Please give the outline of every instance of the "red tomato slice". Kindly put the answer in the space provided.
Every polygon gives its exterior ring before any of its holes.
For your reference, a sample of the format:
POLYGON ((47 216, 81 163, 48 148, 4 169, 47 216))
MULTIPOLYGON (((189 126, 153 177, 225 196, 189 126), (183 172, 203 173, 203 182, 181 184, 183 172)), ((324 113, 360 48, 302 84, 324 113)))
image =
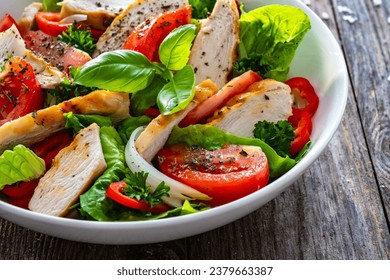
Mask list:
POLYGON ((27 182, 22 182, 15 185, 9 186, 9 185, 4 187, 2 191, 5 194, 9 197, 15 199, 28 198, 26 197, 31 198, 33 194, 35 189, 39 182, 39 179, 35 179, 27 182))
POLYGON ((218 92, 207 99, 201 103, 191 111, 188 114, 184 119, 180 122, 179 127, 185 127, 192 124, 201 123, 205 122, 215 111, 221 109, 226 103, 229 100, 236 95, 243 93, 249 86, 258 81, 262 79, 256 72, 251 70, 237 77, 232 80, 227 84, 218 92))
POLYGON ((312 129, 312 124, 310 114, 304 110, 300 110, 296 108, 293 108, 293 114, 288 120, 292 125, 295 129, 295 138, 291 144, 290 151, 290 155, 293 156, 297 154, 310 140, 311 133, 312 129))
POLYGON ((13 25, 15 25, 19 31, 20 34, 20 30, 18 25, 14 18, 9 14, 7 12, 4 17, 0 20, 0 32, 3 32, 10 28, 13 25))
POLYGON ((59 36, 64 31, 66 31, 71 24, 67 23, 60 23, 61 17, 60 18, 60 13, 54 12, 38 12, 35 17, 36 17, 37 27, 38 25, 39 31, 40 30, 48 35, 55 37, 59 36))
POLYGON ((152 208, 146 201, 138 200, 129 197, 123 194, 122 191, 127 185, 124 181, 119 181, 121 182, 115 182, 110 184, 106 192, 107 197, 124 206, 135 209, 144 211, 148 211, 154 213, 162 213, 167 211, 170 209, 167 205, 163 204, 154 205, 152 208))
POLYGON ((295 109, 307 111, 312 117, 314 115, 319 105, 319 98, 316 93, 315 90, 311 84, 308 80, 302 77, 295 77, 286 81, 285 83, 290 86, 290 87, 293 93, 295 90, 299 92, 299 97, 305 100, 306 100, 307 104, 304 108, 297 108, 295 109))
POLYGON ((213 206, 221 205, 236 200, 256 191, 264 186, 268 183, 269 173, 267 158, 260 148, 256 147, 233 145, 225 145, 221 150, 210 151, 196 147, 189 147, 184 145, 165 146, 158 154, 158 160, 161 171, 168 176, 188 185, 213 198, 209 203, 213 206))
POLYGON ((20 198, 11 198, 7 200, 8 203, 15 206, 26 209, 28 209, 28 206, 31 199, 31 197, 24 197, 20 198))
POLYGON ((125 49, 137 51, 145 55, 150 61, 159 62, 159 47, 164 39, 171 31, 180 26, 190 23, 191 17, 192 7, 189 5, 174 11, 168 11, 144 22, 134 29, 128 38, 123 47, 125 49))
POLYGON ((0 76, 0 121, 3 120, 1 123, 18 118, 39 109, 43 108, 44 97, 39 84, 35 76, 32 66, 23 59, 19 57, 14 57, 6 63, 5 69, 0 76))
POLYGON ((37 155, 45 160, 46 168, 49 169, 54 158, 58 153, 61 150, 66 147, 71 143, 72 139, 70 135, 67 131, 63 131, 55 134, 36 144, 31 147, 31 148, 37 155))

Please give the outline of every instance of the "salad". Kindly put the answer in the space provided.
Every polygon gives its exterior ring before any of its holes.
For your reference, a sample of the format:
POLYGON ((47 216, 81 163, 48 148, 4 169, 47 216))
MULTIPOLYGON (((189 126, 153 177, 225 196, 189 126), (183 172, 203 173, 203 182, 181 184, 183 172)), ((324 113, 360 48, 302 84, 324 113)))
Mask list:
POLYGON ((310 81, 303 77, 287 78, 289 66, 300 43, 310 28, 310 20, 302 10, 291 6, 269 5, 247 12, 244 5, 234 0, 187 1, 181 0, 162 1, 152 0, 123 1, 119 4, 114 1, 65 0, 45 0, 28 6, 18 21, 7 13, 0 22, 0 107, 0 199, 17 206, 48 215, 103 221, 131 221, 163 218, 194 213, 231 202, 259 190, 291 169, 305 154, 310 145, 311 119, 317 110, 319 99, 310 81))

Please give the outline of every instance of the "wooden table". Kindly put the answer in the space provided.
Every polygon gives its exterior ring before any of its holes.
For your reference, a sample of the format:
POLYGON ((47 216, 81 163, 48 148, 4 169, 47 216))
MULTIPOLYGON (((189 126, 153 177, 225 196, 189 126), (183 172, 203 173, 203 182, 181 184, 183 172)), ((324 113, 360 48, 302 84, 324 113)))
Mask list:
POLYGON ((390 1, 384 0, 379 5, 373 0, 311 0, 309 5, 325 22, 339 41, 345 54, 351 82, 348 103, 342 123, 327 149, 313 165, 292 187, 257 211, 231 224, 197 236, 166 243, 131 246, 116 246, 94 245, 68 241, 37 233, 0 219, 0 259, 390 259, 390 253, 390 42, 390 1), (347 7, 354 13, 350 14, 340 7, 347 7))

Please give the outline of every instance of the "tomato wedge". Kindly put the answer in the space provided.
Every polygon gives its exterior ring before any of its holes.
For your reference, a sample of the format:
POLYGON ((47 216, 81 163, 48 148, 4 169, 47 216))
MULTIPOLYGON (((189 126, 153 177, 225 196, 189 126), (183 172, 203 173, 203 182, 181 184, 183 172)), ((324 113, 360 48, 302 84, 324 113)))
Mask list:
POLYGON ((9 197, 15 199, 19 199, 28 197, 32 198, 31 197, 33 194, 35 187, 38 185, 39 179, 35 179, 27 182, 21 182, 17 184, 10 186, 5 186, 2 191, 5 194, 9 197))
POLYGON ((269 171, 267 159, 265 155, 260 148, 256 147, 235 145, 226 145, 218 150, 210 151, 197 147, 189 147, 183 144, 164 147, 158 154, 158 161, 161 171, 168 176, 188 185, 213 198, 209 203, 213 206, 221 205, 243 197, 258 190, 266 185, 269 179, 269 171))
POLYGON ((315 113, 319 105, 319 98, 316 93, 314 88, 308 80, 302 77, 295 77, 286 81, 285 84, 289 85, 293 93, 298 90, 299 97, 305 100, 307 104, 306 105, 305 107, 301 108, 295 108, 298 110, 302 111, 302 110, 306 111, 310 114, 311 118, 315 113))
POLYGON ((262 79, 256 72, 250 70, 235 78, 228 83, 219 91, 201 103, 191 111, 188 114, 184 119, 180 122, 179 127, 185 127, 189 125, 199 123, 203 123, 217 110, 221 109, 226 103, 229 100, 236 95, 243 93, 249 86, 258 81, 262 79))
POLYGON ((10 14, 6 13, 2 19, 0 21, 0 32, 3 32, 10 28, 13 25, 15 25, 19 31, 20 34, 20 29, 16 21, 15 20, 10 14))
POLYGON ((298 109, 293 107, 293 115, 289 117, 288 121, 291 123, 294 128, 295 137, 291 144, 290 151, 290 155, 293 156, 297 154, 310 140, 312 129, 312 123, 310 115, 307 111, 298 109))
POLYGON ((5 64, 5 70, 0 75, 0 126, 6 122, 20 117, 39 109, 43 108, 44 97, 39 84, 34 73, 33 67, 23 59, 19 57, 13 57, 5 64))
POLYGON ((144 22, 134 29, 123 46, 124 49, 137 51, 145 55, 150 61, 159 62, 159 55, 158 51, 160 45, 164 39, 171 31, 180 26, 190 23, 192 8, 189 4, 188 6, 172 11, 168 11, 144 22))
POLYGON ((152 207, 145 201, 135 199, 127 196, 122 193, 122 189, 126 188, 127 184, 123 181, 118 181, 120 182, 115 182, 110 184, 106 192, 106 196, 118 203, 122 205, 130 208, 139 210, 144 211, 148 211, 154 213, 162 213, 167 211, 171 208, 164 204, 157 204, 152 207))
POLYGON ((39 29, 40 30, 46 34, 51 36, 56 37, 61 34, 68 29, 69 23, 60 23, 61 18, 59 12, 38 12, 35 17, 36 19, 37 25, 39 29))

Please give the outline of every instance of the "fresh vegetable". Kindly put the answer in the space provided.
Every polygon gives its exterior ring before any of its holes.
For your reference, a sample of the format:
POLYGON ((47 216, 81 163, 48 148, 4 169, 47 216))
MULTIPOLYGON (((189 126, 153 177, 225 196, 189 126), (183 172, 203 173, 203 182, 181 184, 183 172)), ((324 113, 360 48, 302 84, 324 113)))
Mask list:
POLYGON ((125 49, 137 51, 142 53, 152 62, 160 62, 159 53, 159 48, 161 43, 170 32, 176 28, 183 25, 189 24, 191 20, 191 6, 186 6, 175 10, 166 12, 151 19, 149 19, 134 29, 125 43, 123 47, 125 49))
POLYGON ((96 48, 96 41, 92 36, 91 32, 88 30, 81 29, 80 27, 77 27, 75 23, 72 23, 67 29, 67 30, 61 33, 57 38, 59 40, 71 45, 76 48, 86 52, 87 53, 88 53, 91 57, 96 48))
POLYGON ((35 76, 33 67, 23 59, 19 57, 12 57, 7 61, 3 71, 0 75, 0 125, 10 120, 14 120, 15 119, 42 108, 44 99, 40 86, 35 76))
POLYGON ((192 14, 193 18, 198 19, 208 18, 207 17, 210 12, 211 13, 215 5, 216 1, 217 0, 189 0, 189 3, 192 7, 192 14))
POLYGON ((186 65, 192 42, 195 35, 195 27, 192 25, 184 25, 174 30, 163 42, 160 47, 160 52, 162 55, 162 61, 168 64, 160 63, 152 63, 142 54, 138 52, 129 50, 121 50, 105 53, 88 62, 84 66, 70 70, 75 83, 89 87, 96 87, 112 91, 135 93, 132 97, 132 101, 136 104, 141 104, 141 108, 134 108, 132 109, 139 112, 146 110, 144 106, 145 102, 137 101, 137 97, 142 98, 143 94, 138 93, 141 91, 148 96, 146 104, 152 106, 157 103, 162 114, 172 114, 182 109, 190 102, 194 95, 195 80, 193 71, 191 67, 186 65), (188 55, 183 56, 183 52, 188 55), (172 70, 178 71, 176 74, 172 70), (179 69, 182 65, 183 69, 179 69))
POLYGON ((140 156, 134 145, 135 141, 139 135, 144 129, 141 127, 135 130, 128 141, 126 146, 125 153, 126 162, 129 168, 134 172, 145 172, 149 174, 147 178, 147 183, 151 186, 151 190, 154 191, 157 186, 162 182, 165 182, 170 188, 169 197, 164 197, 163 201, 167 204, 174 207, 181 207, 184 201, 194 199, 202 201, 206 201, 210 200, 210 197, 190 187, 167 176, 161 172, 148 162, 140 156))
POLYGON ((56 12, 38 12, 35 17, 36 19, 37 25, 39 29, 40 30, 46 34, 51 36, 56 37, 61 34, 68 29, 69 23, 61 23, 61 20, 60 13, 56 12))
POLYGON ((158 153, 158 163, 163 173, 204 193, 213 198, 209 203, 213 206, 221 205, 243 197, 265 186, 268 182, 269 174, 267 158, 259 147, 255 147, 236 145, 224 145, 219 149, 211 151, 195 146, 180 145, 167 146, 158 153))
POLYGON ((294 139, 295 133, 294 135, 294 130, 291 124, 287 121, 278 121, 277 123, 273 123, 266 121, 259 121, 255 126, 254 133, 254 137, 255 137, 263 141, 273 148, 280 156, 286 156, 290 154, 290 149, 291 143, 294 139))
POLYGON ((45 164, 44 160, 40 158, 32 151, 28 148, 22 145, 17 145, 11 150, 6 150, 0 157, 0 190, 4 188, 5 185, 10 185, 14 184, 18 182, 27 181, 38 178, 45 172, 45 164))
POLYGON ((32 146, 31 148, 35 153, 35 154, 41 158, 45 160, 46 169, 49 169, 55 156, 57 155, 59 151, 66 147, 72 142, 72 138, 68 131, 62 131, 48 137, 44 140, 32 146))
POLYGON ((65 78, 60 82, 62 83, 58 86, 52 89, 47 90, 46 105, 47 106, 58 104, 62 102, 70 99, 74 97, 81 96, 85 95, 97 89, 97 88, 86 87, 84 86, 73 83, 67 78, 65 78))
POLYGON ((43 7, 43 11, 50 12, 59 12, 61 10, 61 6, 60 6, 56 4, 60 2, 63 0, 43 0, 42 3, 43 7))
POLYGON ((129 171, 123 181, 111 183, 106 191, 106 195, 111 199, 124 206, 143 211, 148 211, 154 213, 160 213, 168 211, 169 207, 163 204, 161 197, 164 196, 169 196, 169 186, 162 181, 153 193, 150 188, 146 183, 147 174, 142 172, 136 173, 129 171))
POLYGON ((290 6, 284 6, 275 4, 258 8, 247 13, 242 14, 240 18, 240 31, 239 60, 235 65, 235 71, 240 74, 250 70, 256 71, 261 77, 270 78, 281 81, 285 81, 288 73, 290 64, 296 52, 297 48, 303 39, 306 33, 311 27, 309 18, 303 11, 298 8, 290 6))
POLYGON ((220 148, 227 144, 254 146, 261 147, 267 158, 270 172, 270 178, 275 178, 281 176, 292 168, 297 162, 296 160, 289 157, 282 157, 276 153, 276 151, 260 139, 242 137, 227 133, 214 126, 202 125, 192 125, 184 128, 174 127, 174 128, 167 142, 167 145, 173 145, 183 143, 185 143, 189 146, 198 146, 210 150, 215 150, 220 148))
POLYGON ((64 117, 66 120, 65 128, 70 128, 73 130, 74 134, 76 134, 81 130, 89 126, 90 124, 95 123, 99 125, 100 127, 107 126, 112 126, 112 123, 110 118, 106 116, 96 115, 74 114, 73 112, 69 112, 64 114, 64 117))
POLYGON ((285 83, 290 86, 292 92, 296 97, 297 100, 299 98, 304 100, 306 104, 304 107, 300 108, 295 108, 295 110, 308 112, 311 117, 314 115, 319 105, 319 98, 316 93, 315 90, 311 84, 306 78, 300 77, 295 77, 286 81, 285 83))
POLYGON ((181 128, 187 126, 191 124, 202 123, 209 117, 217 110, 223 107, 229 99, 238 94, 242 93, 252 84, 257 81, 261 80, 261 77, 253 71, 249 71, 235 78, 223 87, 219 92, 207 99, 190 112, 181 122, 179 125, 181 128))
POLYGON ((15 25, 19 31, 20 34, 20 30, 18 25, 14 18, 9 14, 7 12, 2 19, 0 21, 0 32, 3 32, 7 30, 13 25, 15 25))
POLYGON ((3 188, 2 193, 3 193, 8 196, 7 197, 12 199, 15 201, 26 198, 31 198, 33 194, 35 189, 39 182, 39 179, 35 179, 25 182, 20 182, 13 185, 8 185, 3 188))
POLYGON ((294 131, 295 135, 294 139, 291 144, 290 155, 293 156, 299 153, 305 146, 310 141, 310 137, 312 129, 312 124, 310 114, 306 111, 293 108, 293 115, 289 118, 289 122, 291 123, 295 130, 294 131))

